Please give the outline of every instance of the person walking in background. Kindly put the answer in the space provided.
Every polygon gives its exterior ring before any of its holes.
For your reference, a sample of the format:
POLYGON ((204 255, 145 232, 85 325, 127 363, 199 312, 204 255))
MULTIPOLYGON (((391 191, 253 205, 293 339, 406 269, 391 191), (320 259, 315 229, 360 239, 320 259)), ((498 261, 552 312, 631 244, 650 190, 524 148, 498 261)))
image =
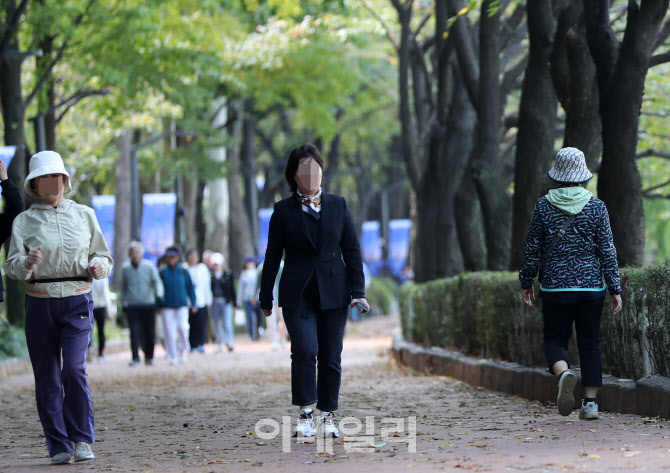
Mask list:
POLYGON ((256 270, 256 260, 252 257, 247 257, 244 262, 244 269, 240 275, 237 294, 238 298, 237 303, 239 307, 243 307, 245 311, 247 320, 247 329, 252 341, 258 341, 260 338, 260 330, 262 323, 263 316, 258 301, 257 280, 258 274, 256 270))
POLYGON ((323 192, 321 187, 324 162, 318 149, 314 145, 305 144, 292 150, 286 163, 285 177, 292 193, 291 197, 275 203, 269 226, 268 242, 261 282, 260 305, 265 315, 270 316, 273 311, 273 289, 283 255, 284 268, 279 285, 278 302, 291 339, 291 376, 292 404, 300 407, 300 416, 293 436, 309 436, 339 437, 339 432, 334 423, 334 411, 338 409, 338 402, 341 379, 341 357, 344 333, 348 313, 347 307, 359 303, 369 310, 364 291, 365 285, 360 247, 353 219, 345 200, 340 196, 323 192), (318 429, 313 417, 314 403, 320 411, 318 429))
MULTIPOLYGON (((19 190, 8 177, 7 170, 3 161, 0 159, 0 185, 2 189, 2 198, 5 203, 4 212, 0 214, 0 247, 10 237, 13 223, 16 216, 23 211, 24 204, 19 190)), ((0 274, 0 302, 4 301, 4 283, 0 274)))
POLYGON ((533 279, 539 275, 544 327, 544 349, 550 371, 558 378, 558 408, 561 415, 568 416, 575 408, 573 392, 577 379, 571 370, 567 348, 575 324, 585 398, 581 404, 579 419, 598 419, 597 390, 602 384, 600 325, 606 290, 610 293, 611 310, 616 315, 622 308, 620 280, 615 248, 606 205, 584 188, 592 176, 586 165, 584 154, 576 148, 563 148, 558 152, 554 166, 548 176, 560 186, 538 200, 530 224, 524 254, 524 265, 519 274, 522 290, 522 301, 530 307, 534 299, 533 279))
POLYGON ((5 267, 8 277, 27 282, 25 305, 25 331, 28 350, 34 373, 37 409, 53 464, 71 463, 73 452, 75 461, 95 459, 90 445, 95 441, 92 401, 87 380, 85 360, 93 324, 93 301, 91 295, 91 280, 109 277, 113 262, 93 209, 64 198, 64 194, 71 192, 70 177, 59 154, 52 151, 42 151, 31 157, 29 164, 29 173, 24 182, 24 189, 27 194, 41 200, 28 210, 18 215, 14 221, 10 246, 5 267))
POLYGON ((211 275, 209 269, 204 263, 200 262, 200 256, 198 250, 194 248, 187 251, 187 264, 186 268, 188 271, 194 286, 196 301, 195 305, 190 309, 189 322, 190 327, 189 338, 191 348, 191 352, 196 352, 205 353, 204 346, 207 340, 207 328, 209 308, 212 304, 211 275))
POLYGON ((140 365, 139 348, 141 346, 144 356, 145 365, 149 366, 153 364, 154 351, 156 338, 156 304, 164 295, 163 285, 156 268, 150 261, 143 259, 144 249, 140 242, 131 242, 129 249, 129 260, 124 263, 121 272, 121 298, 122 306, 127 315, 130 332, 130 339, 132 358, 128 366, 134 367, 140 365))
POLYGON ((207 249, 203 251, 202 256, 202 261, 209 270, 212 270, 212 264, 211 257, 213 253, 212 250, 207 249))
MULTIPOLYGON (((107 319, 112 320, 115 313, 112 301, 108 278, 93 279, 91 287, 91 295, 93 299, 93 312, 98 334, 98 362, 104 362, 104 350, 106 341, 105 336, 105 322, 107 319)), ((91 341, 89 341, 89 348, 91 345, 91 341)))
POLYGON ((165 294, 161 304, 161 311, 163 320, 165 348, 171 365, 175 365, 179 362, 185 363, 187 359, 187 354, 190 350, 189 337, 189 300, 192 307, 196 305, 196 297, 192 280, 187 270, 178 264, 182 254, 176 246, 170 246, 164 254, 167 264, 159 273, 164 286, 165 294))
POLYGON ((211 281, 211 291, 213 296, 212 309, 212 319, 218 352, 222 352, 222 344, 225 343, 229 352, 234 351, 233 342, 234 338, 233 325, 233 310, 237 300, 234 279, 232 272, 224 269, 224 265, 225 259, 221 253, 216 252, 211 255, 212 272, 211 281))

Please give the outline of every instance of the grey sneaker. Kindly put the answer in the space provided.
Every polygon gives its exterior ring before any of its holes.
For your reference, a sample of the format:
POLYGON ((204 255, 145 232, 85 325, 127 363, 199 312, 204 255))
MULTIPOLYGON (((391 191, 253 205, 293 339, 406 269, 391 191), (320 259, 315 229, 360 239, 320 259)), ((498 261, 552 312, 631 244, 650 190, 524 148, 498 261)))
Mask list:
POLYGON ((313 411, 310 409, 304 409, 300 415, 296 426, 293 431, 293 437, 311 437, 315 436, 316 432, 316 425, 313 416, 313 411))
POLYGON ((563 416, 569 416, 575 408, 575 401, 573 391, 576 385, 577 381, 576 375, 570 370, 566 370, 562 375, 559 381, 557 402, 559 413, 563 416))
POLYGON ((85 442, 76 442, 74 450, 74 461, 77 462, 89 460, 94 459, 95 457, 89 444, 85 442))
POLYGON ((68 464, 72 463, 71 454, 68 452, 62 452, 53 456, 52 459, 51 464, 53 465, 68 464))
POLYGON ((586 420, 595 420, 599 419, 598 404, 595 402, 589 402, 585 403, 582 400, 582 405, 580 409, 579 415, 579 419, 586 420))
POLYGON ((317 434, 321 437, 340 438, 339 431, 335 425, 334 420, 334 414, 331 412, 322 411, 318 419, 318 423, 317 434))

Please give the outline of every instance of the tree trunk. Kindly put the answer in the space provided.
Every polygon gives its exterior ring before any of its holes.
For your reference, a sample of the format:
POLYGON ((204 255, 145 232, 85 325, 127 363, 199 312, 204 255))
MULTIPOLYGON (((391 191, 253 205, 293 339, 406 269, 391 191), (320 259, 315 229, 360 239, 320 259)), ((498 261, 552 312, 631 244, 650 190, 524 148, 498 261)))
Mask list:
POLYGON ((256 130, 257 123, 252 113, 253 106, 251 100, 244 100, 241 148, 241 170, 244 181, 244 199, 250 230, 252 247, 256 250, 258 239, 258 187, 256 183, 257 170, 256 161, 257 157, 255 144, 256 130))
MULTIPOLYGON (((208 205, 208 222, 206 230, 204 247, 223 254, 229 263, 228 245, 229 237, 229 194, 227 177, 213 180, 207 182, 208 205)), ((217 129, 223 129, 228 119, 227 107, 225 98, 218 98, 213 103, 214 113, 212 120, 212 126, 217 129)), ((220 146, 208 150, 208 155, 212 160, 218 162, 224 168, 226 160, 226 146, 220 146)))
POLYGON ((551 166, 554 154, 557 99, 552 80, 549 60, 553 50, 556 24, 552 10, 552 0, 536 0, 527 3, 527 10, 529 37, 529 60, 523 81, 519 113, 519 121, 516 147, 513 207, 512 242, 510 269, 514 271, 522 268, 524 243, 536 201, 540 197, 545 177, 551 166))
POLYGON ((587 44, 583 20, 583 5, 579 2, 572 1, 558 15, 554 47, 554 51, 551 58, 552 76, 557 96, 566 114, 563 146, 578 148, 584 152, 588 168, 593 171, 598 170, 602 146, 602 130, 599 109, 598 86, 595 65, 587 44))
POLYGON ((201 253, 206 249, 205 244, 206 224, 204 212, 204 194, 206 185, 206 181, 198 181, 195 214, 196 238, 196 246, 200 251, 201 253))
POLYGON ((480 271, 486 269, 486 248, 481 210, 476 195, 476 191, 471 174, 465 174, 454 200, 455 212, 457 225, 459 246, 460 246, 465 271, 480 271))
POLYGON ((125 131, 119 138, 118 142, 119 154, 115 164, 115 202, 114 241, 113 256, 115 264, 115 276, 113 279, 113 285, 116 291, 120 290, 120 268, 125 260, 126 262, 129 245, 131 238, 131 209, 132 203, 130 167, 131 169, 130 156, 130 150, 133 138, 133 131, 125 131))
MULTIPOLYGON (((237 119, 229 119, 226 129, 232 145, 227 147, 227 159, 229 164, 228 185, 230 209, 229 228, 230 256, 230 267, 235 274, 239 275, 242 269, 244 259, 248 256, 255 256, 254 247, 251 240, 252 237, 250 223, 243 199, 240 185, 242 180, 241 169, 240 148, 237 144, 241 142, 242 128, 242 120, 238 115, 237 119)), ((233 105, 229 104, 229 110, 233 105)))
POLYGON ((184 246, 188 249, 197 247, 197 231, 196 224, 197 202, 197 194, 198 190, 197 183, 187 178, 183 178, 183 201, 182 205, 185 207, 184 224, 184 231, 185 235, 184 246))
POLYGON ((478 133, 473 160, 473 177, 483 214, 487 249, 487 268, 493 270, 508 270, 510 259, 510 252, 512 201, 509 191, 502 179, 504 166, 499 148, 502 120, 500 70, 500 8, 493 16, 488 13, 495 0, 485 0, 482 5, 479 30, 480 45, 479 50, 480 74, 478 92, 478 133))
MULTIPOLYGON (((26 155, 24 126, 25 112, 21 80, 21 59, 7 57, 0 61, 0 98, 5 134, 5 146, 16 146, 17 150, 8 170, 8 175, 17 186, 22 190, 24 181, 27 174, 28 160, 26 155)), ((11 324, 23 326, 25 319, 25 282, 6 279, 7 318, 11 324)), ((8 43, 8 50, 18 50, 19 45, 15 35, 8 43)), ((11 4, 12 8, 6 7, 7 17, 11 17, 14 9, 13 2, 5 2, 11 4)), ((23 191, 21 191, 27 209, 31 202, 27 200, 23 191)), ((8 239, 4 247, 9 248, 10 243, 8 239)))
POLYGON ((608 12, 609 3, 605 0, 584 0, 585 15, 588 41, 597 69, 603 132, 603 155, 598 184, 598 195, 608 206, 611 224, 620 265, 642 265, 644 261, 644 212, 641 180, 636 161, 637 132, 644 85, 650 57, 653 51, 658 33, 668 8, 668 0, 645 0, 638 6, 637 2, 629 1, 626 30, 619 49, 609 23, 608 12))

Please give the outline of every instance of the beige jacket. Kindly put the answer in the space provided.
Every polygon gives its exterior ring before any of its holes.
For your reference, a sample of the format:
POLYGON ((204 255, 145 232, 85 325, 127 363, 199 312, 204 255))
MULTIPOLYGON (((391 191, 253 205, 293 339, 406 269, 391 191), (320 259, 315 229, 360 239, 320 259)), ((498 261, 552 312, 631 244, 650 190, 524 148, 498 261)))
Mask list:
POLYGON ((108 246, 105 241, 93 210, 86 206, 63 199, 56 208, 42 203, 33 205, 30 209, 18 215, 13 224, 11 242, 5 266, 5 272, 9 278, 24 280, 73 277, 87 277, 89 281, 71 281, 28 284, 27 295, 43 298, 51 297, 60 298, 89 293, 91 289, 91 277, 88 271, 89 263, 100 262, 104 269, 104 277, 109 276, 113 263, 108 246), (25 265, 28 250, 42 248, 43 260, 30 271, 25 265))

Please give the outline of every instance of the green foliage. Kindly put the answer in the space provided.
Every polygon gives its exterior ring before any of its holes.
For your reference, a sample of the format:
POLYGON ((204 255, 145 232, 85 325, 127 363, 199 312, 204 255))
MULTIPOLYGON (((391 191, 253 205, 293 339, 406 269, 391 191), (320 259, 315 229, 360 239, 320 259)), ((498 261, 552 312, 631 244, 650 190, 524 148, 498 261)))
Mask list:
MULTIPOLYGON (((541 303, 539 299, 530 309, 521 302, 517 273, 493 272, 468 273, 452 278, 437 280, 418 285, 408 283, 401 288, 399 297, 403 335, 406 339, 426 345, 453 348, 471 355, 508 360, 531 366, 544 365, 541 303)), ((667 349, 670 343, 670 290, 667 282, 670 278, 670 265, 665 264, 646 268, 626 268, 622 270, 623 309, 617 316, 612 315, 607 304, 603 316, 601 329, 602 349, 604 371, 620 377, 638 379, 649 374, 670 375, 670 355, 667 349)))
POLYGON ((0 320, 0 361, 7 359, 14 358, 28 359, 28 354, 24 330, 22 327, 11 326, 4 318, 0 320))
POLYGON ((369 286, 366 290, 366 297, 376 315, 387 315, 392 313, 393 309, 395 295, 394 295, 397 285, 391 278, 373 278, 370 282, 369 286))

